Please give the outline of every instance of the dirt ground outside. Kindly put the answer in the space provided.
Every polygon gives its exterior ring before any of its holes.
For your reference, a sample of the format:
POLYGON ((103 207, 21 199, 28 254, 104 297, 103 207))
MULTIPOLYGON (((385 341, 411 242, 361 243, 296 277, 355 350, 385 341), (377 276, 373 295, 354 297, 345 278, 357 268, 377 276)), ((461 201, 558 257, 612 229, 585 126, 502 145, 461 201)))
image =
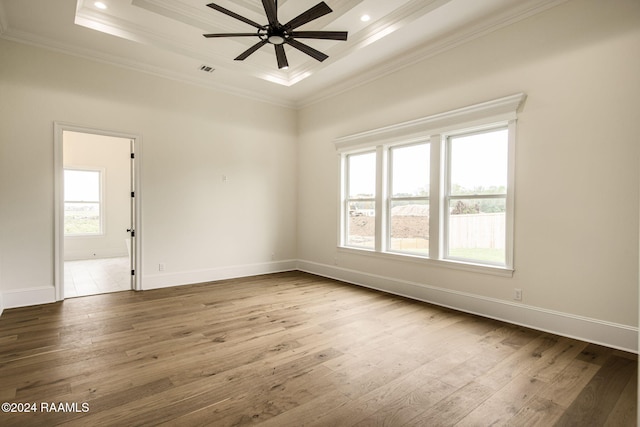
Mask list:
MULTIPOLYGON (((450 255, 458 258, 499 263, 504 263, 505 225, 505 216, 503 212, 493 214, 459 215, 453 216, 451 225, 449 245, 450 255)), ((411 253, 424 256, 428 256, 429 240, 429 215, 391 215, 389 250, 411 253)), ((348 244, 360 247, 373 249, 375 240, 375 216, 349 216, 348 244)), ((405 210, 412 208, 408 205, 405 210)))
MULTIPOLYGON (((391 216, 391 234, 392 238, 421 238, 428 239, 429 226, 428 221, 428 217, 422 216, 391 216)), ((357 217, 350 217, 349 228, 349 234, 357 236, 373 236, 375 233, 375 217, 355 216, 357 217)))

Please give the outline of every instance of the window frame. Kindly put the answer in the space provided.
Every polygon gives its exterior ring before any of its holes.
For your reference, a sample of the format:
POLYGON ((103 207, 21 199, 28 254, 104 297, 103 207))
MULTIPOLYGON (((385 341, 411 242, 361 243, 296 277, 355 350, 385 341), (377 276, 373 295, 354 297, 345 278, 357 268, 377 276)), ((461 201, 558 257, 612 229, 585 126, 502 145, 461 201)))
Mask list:
MULTIPOLYGON (((431 141, 428 139, 402 144, 391 145, 386 147, 387 161, 387 190, 387 197, 385 203, 386 211, 385 232, 383 248, 384 252, 413 256, 424 257, 429 257, 429 248, 427 248, 427 254, 421 254, 417 252, 399 250, 391 248, 392 218, 391 212, 393 208, 394 201, 426 201, 427 206, 430 206, 430 190, 426 196, 416 196, 394 197, 393 192, 393 186, 394 170, 393 166, 394 156, 394 150, 413 147, 420 145, 427 145, 429 149, 429 173, 431 169, 431 141)), ((428 190, 431 188, 430 180, 427 182, 428 190)))
MULTIPOLYGON (((346 245, 349 236, 349 219, 351 215, 350 203, 355 202, 366 202, 373 203, 374 207, 374 219, 378 217, 380 212, 376 203, 377 185, 375 185, 373 198, 354 198, 350 197, 350 165, 349 161, 351 157, 372 154, 376 154, 376 150, 366 150, 347 153, 343 157, 342 173, 343 177, 343 191, 341 212, 341 226, 342 230, 340 242, 344 241, 346 247, 355 248, 361 250, 374 250, 379 244, 380 239, 374 231, 374 247, 352 245, 346 245)), ((376 164, 375 175, 378 176, 378 168, 376 164)))
POLYGON ((451 219, 450 204, 452 200, 504 199, 505 203, 505 218, 509 216, 509 207, 507 201, 508 196, 513 185, 509 185, 509 165, 511 162, 509 158, 509 154, 513 149, 510 143, 510 139, 511 132, 508 123, 501 125, 499 124, 493 127, 489 126, 485 126, 480 129, 464 132, 449 133, 442 136, 442 142, 445 153, 445 157, 442 174, 445 178, 445 182, 443 194, 442 207, 441 211, 443 223, 442 244, 443 251, 442 258, 448 260, 469 263, 478 263, 484 265, 493 265, 501 267, 508 267, 509 265, 506 252, 507 248, 508 232, 505 219, 505 264, 495 263, 489 261, 481 262, 477 259, 452 256, 449 249, 450 239, 450 227, 451 219), (464 137, 484 134, 500 130, 507 130, 507 187, 505 193, 481 194, 455 195, 451 195, 452 179, 452 139, 460 137, 464 137))
POLYGON ((357 254, 383 259, 387 259, 496 275, 511 277, 514 271, 514 243, 515 146, 517 113, 527 97, 523 92, 513 95, 414 120, 335 139, 334 143, 341 162, 339 230, 337 245, 337 252, 357 254), (505 127, 508 131, 506 216, 505 223, 505 264, 496 265, 484 262, 446 257, 447 222, 444 210, 449 206, 445 202, 449 169, 447 152, 447 141, 449 137, 486 131, 505 127), (430 142, 430 151, 429 228, 429 247, 428 256, 389 250, 389 219, 390 199, 387 194, 390 190, 390 178, 389 151, 392 147, 416 144, 430 142), (350 154, 375 151, 377 159, 376 180, 376 246, 374 250, 345 245, 345 172, 344 159, 350 154))
POLYGON ((94 233, 66 233, 63 226, 63 236, 73 238, 98 237, 106 235, 105 224, 105 211, 104 194, 105 172, 105 168, 67 166, 63 166, 63 200, 62 205, 64 214, 66 211, 66 203, 74 203, 97 204, 99 213, 98 217, 99 231, 94 233), (99 200, 97 202, 87 201, 67 200, 64 191, 64 176, 66 171, 93 172, 98 173, 98 196, 99 200))

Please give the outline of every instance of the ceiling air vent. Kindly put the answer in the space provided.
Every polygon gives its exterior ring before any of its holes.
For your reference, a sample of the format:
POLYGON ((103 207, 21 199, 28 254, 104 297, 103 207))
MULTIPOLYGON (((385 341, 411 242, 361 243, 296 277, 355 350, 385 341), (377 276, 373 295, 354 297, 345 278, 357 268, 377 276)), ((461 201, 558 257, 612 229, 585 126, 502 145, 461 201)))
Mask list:
POLYGON ((200 70, 208 73, 212 73, 215 69, 213 67, 205 65, 201 65, 200 68, 200 70))

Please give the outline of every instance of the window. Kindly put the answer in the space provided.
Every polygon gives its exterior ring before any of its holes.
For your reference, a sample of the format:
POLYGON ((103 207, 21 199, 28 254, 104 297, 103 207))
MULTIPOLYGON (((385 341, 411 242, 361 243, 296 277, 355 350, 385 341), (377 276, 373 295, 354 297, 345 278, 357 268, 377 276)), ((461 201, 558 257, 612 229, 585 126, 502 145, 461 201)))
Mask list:
POLYGON ((489 264, 505 265, 507 176, 508 154, 508 129, 502 128, 465 135, 451 136, 447 138, 448 177, 447 190, 445 196, 446 228, 446 258, 489 264))
POLYGON ((386 256, 405 256, 445 266, 511 275, 513 269, 513 225, 515 124, 517 110, 524 100, 524 93, 412 121, 341 138, 334 141, 342 159, 342 188, 341 229, 338 246, 347 250, 353 249, 386 256))
POLYGON ((64 234, 68 236, 93 235, 97 235, 102 234, 103 230, 102 223, 102 193, 101 189, 102 173, 100 170, 90 170, 64 169, 64 234))
POLYGON ((362 154, 354 154, 346 156, 347 196, 345 200, 345 211, 348 218, 344 223, 345 227, 346 243, 349 246, 374 249, 375 245, 375 218, 376 168, 376 152, 371 152, 362 154))
POLYGON ((388 251, 424 255, 429 255, 429 186, 430 164, 430 143, 423 143, 414 145, 391 147, 389 151, 389 200, 387 204, 388 210, 388 251))

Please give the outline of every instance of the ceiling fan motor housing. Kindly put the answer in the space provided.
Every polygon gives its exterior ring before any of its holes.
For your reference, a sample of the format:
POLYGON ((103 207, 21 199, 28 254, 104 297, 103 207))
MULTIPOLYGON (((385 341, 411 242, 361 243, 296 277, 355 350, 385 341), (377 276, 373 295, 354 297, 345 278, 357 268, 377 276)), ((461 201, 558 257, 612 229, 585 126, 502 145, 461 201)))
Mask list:
POLYGON ((260 39, 266 40, 270 43, 276 45, 280 45, 284 44, 287 38, 290 37, 284 29, 280 27, 273 28, 269 26, 266 26, 266 31, 259 35, 260 39))

